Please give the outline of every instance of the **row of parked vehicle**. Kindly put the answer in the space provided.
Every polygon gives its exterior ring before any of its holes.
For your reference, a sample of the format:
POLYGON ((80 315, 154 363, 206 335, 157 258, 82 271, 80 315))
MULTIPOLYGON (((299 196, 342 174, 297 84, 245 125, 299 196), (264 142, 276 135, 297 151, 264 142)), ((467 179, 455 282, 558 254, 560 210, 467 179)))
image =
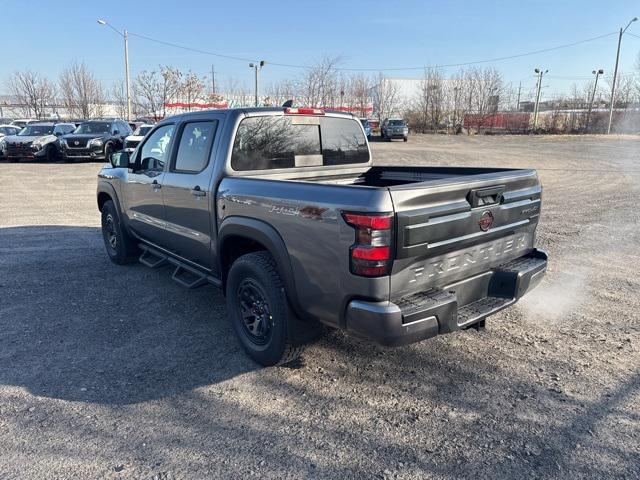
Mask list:
POLYGON ((408 126, 404 120, 399 118, 390 118, 384 119, 381 123, 364 118, 360 119, 368 139, 371 139, 374 131, 378 131, 381 140, 391 141, 393 139, 403 139, 404 143, 408 141, 408 135, 409 131, 408 126))
POLYGON ((153 125, 149 119, 127 122, 118 118, 102 118, 98 119, 61 122, 57 121, 15 120, 9 124, 0 125, 0 157, 12 162, 17 162, 23 159, 49 161, 108 160, 112 153, 124 149, 133 150, 153 125))

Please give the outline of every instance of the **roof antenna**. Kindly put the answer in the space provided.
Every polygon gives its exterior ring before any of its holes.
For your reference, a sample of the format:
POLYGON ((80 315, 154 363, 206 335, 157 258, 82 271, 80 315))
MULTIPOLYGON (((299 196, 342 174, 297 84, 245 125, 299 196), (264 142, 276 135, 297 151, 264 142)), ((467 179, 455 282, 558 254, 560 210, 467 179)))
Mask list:
POLYGON ((285 103, 281 106, 284 108, 291 108, 293 104, 293 99, 291 99, 284 102, 285 103))

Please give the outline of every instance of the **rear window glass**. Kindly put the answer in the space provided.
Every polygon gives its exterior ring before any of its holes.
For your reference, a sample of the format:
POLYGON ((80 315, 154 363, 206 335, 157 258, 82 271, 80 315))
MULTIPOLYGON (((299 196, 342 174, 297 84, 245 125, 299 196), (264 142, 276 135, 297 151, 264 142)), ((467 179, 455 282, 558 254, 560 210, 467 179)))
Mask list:
POLYGON ((358 122, 350 119, 322 117, 269 116, 245 118, 239 125, 234 143, 231 161, 232 168, 237 171, 260 170, 329 165, 334 165, 369 162, 369 154, 364 135, 358 122))

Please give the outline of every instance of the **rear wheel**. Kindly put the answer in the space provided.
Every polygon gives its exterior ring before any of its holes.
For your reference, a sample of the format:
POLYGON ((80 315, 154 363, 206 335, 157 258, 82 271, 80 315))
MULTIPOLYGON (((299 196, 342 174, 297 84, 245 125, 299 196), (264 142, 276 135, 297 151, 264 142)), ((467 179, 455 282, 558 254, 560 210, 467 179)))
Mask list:
POLYGON ((226 292, 228 314, 235 332, 242 346, 252 359, 264 366, 282 365, 296 360, 302 354, 303 346, 294 346, 289 339, 289 329, 295 315, 289 306, 284 289, 283 283, 274 260, 268 252, 254 252, 242 256, 233 263, 228 276, 226 292))
POLYGON ((112 262, 122 265, 130 263, 136 260, 139 253, 139 250, 135 242, 129 235, 120 223, 119 216, 113 201, 109 200, 104 203, 102 210, 102 232, 106 250, 112 262))

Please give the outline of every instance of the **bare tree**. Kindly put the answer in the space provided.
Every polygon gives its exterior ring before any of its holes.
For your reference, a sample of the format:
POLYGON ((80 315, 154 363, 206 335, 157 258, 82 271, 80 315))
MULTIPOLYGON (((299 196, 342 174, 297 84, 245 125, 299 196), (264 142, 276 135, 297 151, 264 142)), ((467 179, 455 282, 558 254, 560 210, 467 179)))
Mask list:
POLYGON ((398 98, 398 85, 386 78, 383 73, 379 73, 375 79, 372 91, 373 95, 373 107, 380 121, 392 115, 397 108, 398 98))
POLYGON ((308 106, 329 107, 336 106, 340 96, 339 81, 336 68, 340 61, 340 57, 325 57, 318 64, 307 69, 298 82, 299 98, 303 104, 308 106))
POLYGON ((84 118, 90 118, 93 116, 99 116, 103 113, 104 95, 102 85, 88 69, 84 62, 78 62, 74 61, 64 69, 59 78, 59 86, 62 96, 63 103, 67 109, 72 115, 84 118))
POLYGON ((444 80, 440 72, 435 69, 430 68, 425 70, 423 77, 420 83, 418 99, 417 100, 417 109, 419 112, 420 124, 419 126, 421 130, 430 129, 434 131, 443 123, 445 108, 445 97, 444 80))
POLYGON ((111 103, 115 106, 117 114, 120 118, 126 118, 127 112, 127 104, 126 89, 124 81, 120 80, 113 83, 110 94, 111 98, 111 103))
POLYGON ((36 72, 28 71, 16 71, 10 76, 7 86, 9 91, 16 99, 19 104, 23 106, 24 113, 27 117, 32 115, 38 118, 43 118, 47 106, 55 104, 56 96, 56 85, 36 72))
POLYGON ((143 71, 136 76, 133 87, 137 108, 139 110, 154 115, 158 115, 163 106, 163 102, 162 87, 160 77, 156 71, 143 71))
POLYGON ((253 97, 248 88, 235 77, 227 77, 223 85, 223 90, 230 106, 235 107, 241 107, 251 105, 253 105, 253 97))
POLYGON ((361 117, 365 117, 367 114, 367 108, 369 108, 371 104, 371 81, 365 74, 356 74, 349 79, 347 91, 349 100, 349 106, 354 107, 361 117))
POLYGON ((167 66, 161 66, 159 67, 161 79, 161 94, 162 116, 166 118, 166 104, 177 97, 180 92, 182 84, 182 74, 178 69, 167 66))
POLYGON ((199 76, 189 71, 181 85, 180 91, 189 111, 191 110, 191 105, 201 98, 203 94, 205 88, 203 83, 199 76))

